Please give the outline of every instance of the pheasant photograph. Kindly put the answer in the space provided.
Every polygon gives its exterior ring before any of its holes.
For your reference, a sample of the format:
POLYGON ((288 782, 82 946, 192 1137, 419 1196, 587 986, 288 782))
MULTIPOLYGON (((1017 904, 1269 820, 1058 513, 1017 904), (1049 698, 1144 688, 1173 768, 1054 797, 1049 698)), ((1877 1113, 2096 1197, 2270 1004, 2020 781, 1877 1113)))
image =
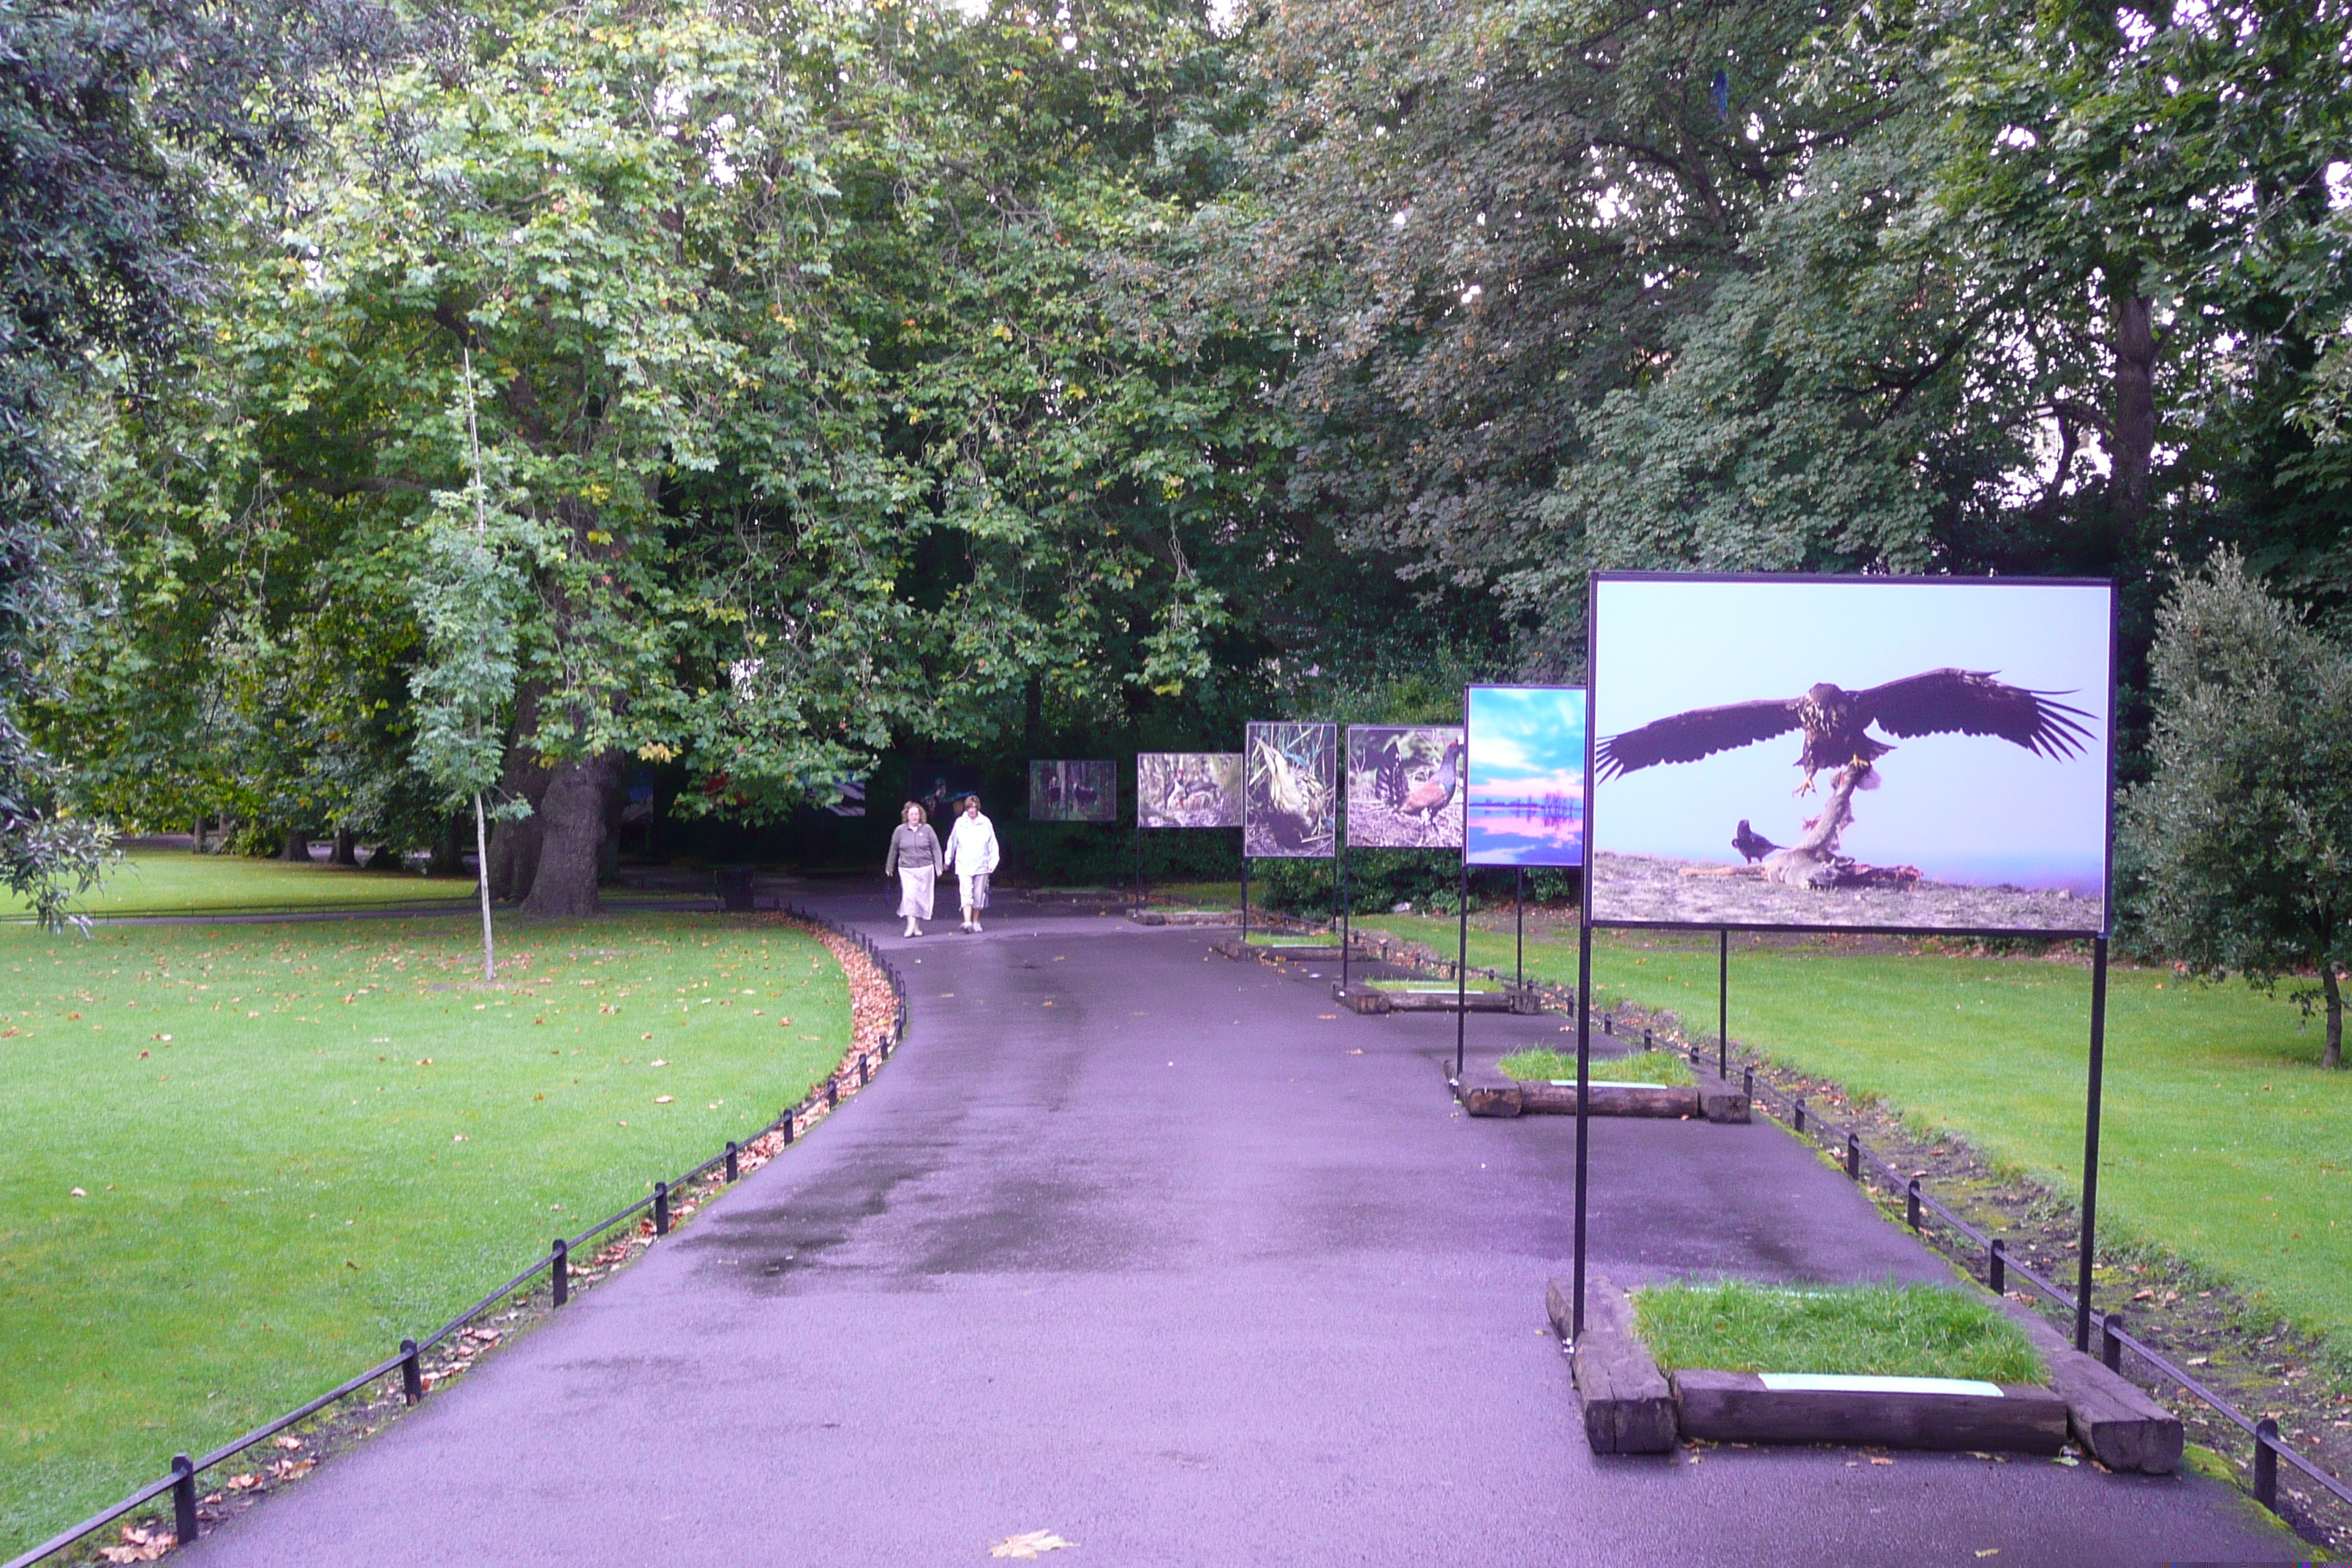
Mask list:
POLYGON ((1350 847, 1459 848, 1462 843, 1461 777, 1464 745, 1462 730, 1449 726, 1349 726, 1347 734, 1347 830, 1350 847))
POLYGON ((1593 587, 1593 918, 1600 922, 2099 934, 2105 922, 2114 593, 2110 584, 1915 577, 1742 578, 1600 574, 1593 587))

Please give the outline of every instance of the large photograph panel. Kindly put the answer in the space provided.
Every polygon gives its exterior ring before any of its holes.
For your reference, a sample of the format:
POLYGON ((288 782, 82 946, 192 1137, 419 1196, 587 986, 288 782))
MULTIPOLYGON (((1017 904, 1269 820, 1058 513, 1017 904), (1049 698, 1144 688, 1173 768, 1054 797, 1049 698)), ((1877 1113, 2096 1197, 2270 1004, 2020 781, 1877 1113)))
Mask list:
POLYGON ((1593 919, 1600 923, 2098 934, 2106 925, 2112 595, 2107 584, 1937 579, 1715 579, 1602 575, 1593 584, 1593 919))
POLYGON ((1338 727, 1328 722, 1251 722, 1246 726, 1244 855, 1265 858, 1329 858, 1334 855, 1338 784, 1338 727))
POLYGON ((1586 786, 1585 692, 1574 688, 1472 686, 1465 693, 1467 811, 1465 860, 1473 866, 1574 867, 1583 864, 1586 786))
POLYGON ((1461 728, 1436 726, 1349 726, 1347 732, 1347 833, 1349 847, 1460 848, 1464 838, 1460 766, 1464 746, 1461 728))
POLYGON ((1116 823, 1118 764, 1112 761, 1030 761, 1028 817, 1034 821, 1116 823))
POLYGON ((1244 822, 1243 753, 1139 753, 1138 759, 1138 824, 1144 828, 1238 828, 1244 822))

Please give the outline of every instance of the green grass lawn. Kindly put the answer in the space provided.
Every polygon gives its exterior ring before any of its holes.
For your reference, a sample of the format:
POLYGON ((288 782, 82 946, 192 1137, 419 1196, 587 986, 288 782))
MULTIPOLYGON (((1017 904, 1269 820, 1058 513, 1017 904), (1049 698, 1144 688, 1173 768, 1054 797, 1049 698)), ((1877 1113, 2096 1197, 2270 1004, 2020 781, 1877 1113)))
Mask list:
MULTIPOLYGON (((1687 1086, 1695 1080, 1685 1059, 1671 1051, 1635 1052, 1624 1058, 1594 1058, 1589 1068, 1591 1081, 1687 1086)), ((1574 1051, 1530 1048, 1507 1055, 1498 1060, 1497 1068, 1506 1078, 1543 1083, 1572 1082, 1577 1075, 1574 1051)))
POLYGON ((441 1321, 567 1234, 763 1125, 815 1083, 847 1046, 850 1001, 838 964, 814 939, 751 920, 653 913, 542 928, 504 924, 501 987, 483 986, 474 929, 450 921, 99 929, 93 938, 0 931, 0 1557, 11 1554, 163 1470, 173 1451, 199 1452, 314 1394, 441 1321))
MULTIPOLYGON (((133 851, 117 862, 101 888, 75 905, 78 910, 96 917, 247 912, 442 903, 463 909, 476 895, 472 878, 427 878, 408 871, 366 869, 160 850, 133 851)), ((11 899, 5 908, 21 914, 29 909, 23 900, 11 899)))
POLYGON ((2037 1384, 2046 1381, 2047 1371, 2021 1330, 1984 1296, 1933 1286, 1785 1289, 1740 1282, 1652 1286, 1633 1292, 1637 1327, 1661 1369, 1975 1379, 1992 1383, 2037 1384))
MULTIPOLYGON (((2267 998, 2236 982, 2209 988, 2154 970, 2119 966, 2111 970, 2100 1194, 2104 1237, 2167 1247, 2255 1291, 2270 1305, 2328 1336, 2339 1355, 2352 1356, 2352 1213, 2342 1201, 2352 1160, 2352 1075, 2318 1069, 2319 1033, 2284 996, 2267 998)), ((1777 1059, 1898 1105, 1926 1131, 1950 1130, 1990 1156, 2070 1194, 2079 1190, 2090 984, 2084 963, 1853 952, 1833 941, 1776 948, 1736 934, 1730 962, 1730 1034, 1777 1059)), ((1713 936, 1603 931, 1595 936, 1595 997, 1670 1008, 1711 1037, 1716 1008, 1717 959, 1713 936)), ((1528 942, 1530 974, 1571 984, 1576 972, 1573 931, 1528 942)), ((1453 921, 1381 917, 1360 922, 1452 950, 1453 921)), ((1471 933, 1473 963, 1511 965, 1508 929, 1471 933)))

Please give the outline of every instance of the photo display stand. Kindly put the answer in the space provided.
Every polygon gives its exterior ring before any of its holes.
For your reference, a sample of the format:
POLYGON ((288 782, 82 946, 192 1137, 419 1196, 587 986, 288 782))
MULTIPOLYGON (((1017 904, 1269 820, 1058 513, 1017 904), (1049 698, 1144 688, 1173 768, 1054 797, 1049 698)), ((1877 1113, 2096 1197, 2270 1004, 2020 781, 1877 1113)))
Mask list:
POLYGON ((1346 731, 1344 837, 1339 848, 1339 918, 1342 944, 1341 989, 1344 994, 1350 982, 1352 924, 1349 858, 1353 847, 1459 851, 1463 842, 1463 732, 1459 724, 1370 724, 1349 726, 1346 731))
MULTIPOLYGON (((1148 830, 1244 827, 1243 752, 1139 752, 1136 764, 1135 822, 1135 899, 1138 909, 1144 901, 1143 833, 1148 830)), ((1243 937, 1247 940, 1247 855, 1242 860, 1243 937)))
POLYGON ((2113 858, 2115 592, 2109 581, 1594 573, 1591 582, 1588 844, 1580 924, 1572 1340, 1585 1321, 1591 943, 1594 927, 1715 931, 1718 941, 1718 1068, 1728 1076, 1728 937, 1738 930, 2088 939, 2093 946, 2074 1345, 2087 1352, 2092 1317, 2113 858))
POLYGON ((1242 760, 1242 942, 1246 952, 1249 869, 1252 858, 1336 859, 1340 770, 1339 726, 1319 721, 1249 721, 1242 760))
MULTIPOLYGON (((1528 868, 1574 869, 1586 861, 1585 816, 1590 780, 1589 700, 1587 690, 1576 687, 1472 685, 1464 692, 1464 833, 1457 927, 1457 1081, 1466 1065, 1466 909, 1470 870, 1475 867, 1508 867, 1515 874, 1515 986, 1525 989, 1524 924, 1526 874, 1528 868)), ((1580 962, 1579 995, 1586 989, 1589 976, 1580 962)))

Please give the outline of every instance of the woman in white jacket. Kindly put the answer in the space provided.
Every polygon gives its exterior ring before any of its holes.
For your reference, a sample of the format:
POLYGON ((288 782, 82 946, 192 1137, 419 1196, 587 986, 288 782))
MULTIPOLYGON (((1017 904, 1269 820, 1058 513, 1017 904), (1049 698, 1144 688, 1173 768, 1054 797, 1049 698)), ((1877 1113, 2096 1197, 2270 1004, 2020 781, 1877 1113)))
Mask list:
POLYGON ((959 877, 964 932, 977 933, 981 929, 977 913, 988 906, 989 878, 1000 862, 1000 850, 992 822, 982 814, 977 794, 966 796, 950 834, 945 851, 947 864, 959 877))

